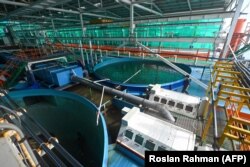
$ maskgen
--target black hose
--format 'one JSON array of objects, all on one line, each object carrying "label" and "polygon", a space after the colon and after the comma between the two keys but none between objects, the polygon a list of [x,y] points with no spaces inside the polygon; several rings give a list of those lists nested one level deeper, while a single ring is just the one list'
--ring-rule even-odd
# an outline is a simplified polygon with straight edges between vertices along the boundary
[{"label": "black hose", "polygon": [[[139,97],[117,90],[113,88],[107,87],[105,85],[105,92],[109,93],[110,94],[118,96],[127,100],[133,103],[135,103],[141,105],[145,107],[151,108],[158,111],[166,118],[172,122],[175,122],[175,118],[172,115],[166,108],[164,104],[159,103],[152,101]],[[103,89],[103,85],[96,83],[95,83],[92,81],[78,77],[73,75],[70,79],[74,82],[78,82],[82,84],[87,85],[93,88],[98,90],[102,90]]]},{"label": "black hose", "polygon": [[[63,148],[47,131],[46,129],[45,129],[36,121],[30,116],[28,115],[24,109],[19,107],[19,106],[5,91],[5,90],[0,89],[0,92],[4,94],[5,96],[14,107],[18,109],[18,111],[22,112],[22,114],[32,122],[41,132],[48,141],[53,144],[55,148],[69,163],[75,167],[82,167],[83,165],[75,159],[72,155],[68,153],[68,151]],[[23,121],[22,124],[24,123]],[[28,127],[27,125],[26,127]]]}]

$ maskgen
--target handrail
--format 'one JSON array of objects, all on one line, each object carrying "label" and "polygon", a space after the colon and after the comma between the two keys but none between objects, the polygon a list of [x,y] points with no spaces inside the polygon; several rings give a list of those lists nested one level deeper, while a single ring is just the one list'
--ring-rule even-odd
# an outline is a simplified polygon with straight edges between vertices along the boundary
[{"label": "handrail", "polygon": [[45,62],[55,60],[64,59],[66,63],[67,61],[67,60],[65,56],[63,56],[61,57],[52,58],[48,59],[38,60],[32,61],[27,63],[28,69],[31,71],[32,70],[31,67],[33,64]]}]

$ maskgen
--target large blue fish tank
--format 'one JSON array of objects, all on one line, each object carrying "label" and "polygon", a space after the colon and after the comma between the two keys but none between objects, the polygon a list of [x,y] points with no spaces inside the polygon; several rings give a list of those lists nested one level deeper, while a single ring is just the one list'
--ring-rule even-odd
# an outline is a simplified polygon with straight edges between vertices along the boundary
[{"label": "large blue fish tank", "polygon": [[[99,124],[96,124],[97,114],[97,109],[95,105],[85,98],[75,94],[67,92],[47,89],[41,89],[37,90],[27,90],[10,92],[9,94],[17,104],[26,109],[28,114],[42,125],[51,135],[56,137],[61,145],[74,157],[82,164],[89,167],[103,166],[107,166],[108,156],[108,138],[105,120],[102,115],[100,115]],[[27,118],[27,125],[29,120]],[[39,132],[34,132],[38,134]],[[32,130],[36,131],[36,129]]]},{"label": "large blue fish tank", "polygon": [[[145,92],[146,87],[150,84],[161,84],[163,88],[174,90],[179,88],[183,86],[184,76],[163,62],[155,60],[151,60],[132,58],[113,58],[96,65],[94,68],[94,74],[97,79],[108,79],[110,80],[103,82],[109,86],[115,87],[119,85],[123,88],[130,92],[139,93]],[[173,63],[178,67],[190,74],[192,69],[188,66],[183,64]]]}]

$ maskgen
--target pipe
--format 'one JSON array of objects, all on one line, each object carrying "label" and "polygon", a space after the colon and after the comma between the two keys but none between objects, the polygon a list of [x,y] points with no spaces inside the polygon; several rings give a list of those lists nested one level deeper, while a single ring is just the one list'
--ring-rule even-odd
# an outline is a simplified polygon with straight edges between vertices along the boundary
[{"label": "pipe", "polygon": [[[122,84],[126,83],[134,77],[141,72],[141,69],[139,70],[126,80],[123,82],[122,83]],[[119,86],[120,86],[120,85],[119,84]]]},{"label": "pipe", "polygon": [[6,111],[15,116],[15,117],[18,121],[20,126],[21,126],[21,122],[20,118],[16,113],[16,112],[2,105],[0,105],[0,109],[1,108]]},{"label": "pipe", "polygon": [[[129,94],[126,93],[115,89],[114,88],[106,87],[105,85],[105,92],[107,93],[121,97],[126,100],[136,104],[141,105],[145,107],[151,108],[158,111],[166,118],[172,122],[175,122],[175,119],[172,115],[165,107],[163,104],[152,101],[150,101],[146,99]],[[83,79],[79,77],[73,75],[71,78],[72,81],[81,83],[81,84],[90,86],[91,87],[95,89],[102,90],[102,89],[104,86],[87,79]]]},{"label": "pipe", "polygon": [[158,54],[154,52],[154,51],[140,43],[141,42],[137,42],[138,45],[152,53],[153,53],[160,59],[165,63],[179,72],[184,75],[188,75],[190,76],[190,77],[192,80],[203,88],[206,89],[208,88],[208,86],[202,82],[190,75],[189,74],[189,73],[186,72],[177,66],[166,59]]},{"label": "pipe", "polygon": [[[47,132],[47,130],[42,127],[39,123],[26,113],[26,111],[22,108],[11,98],[10,97],[5,90],[1,89],[0,88],[0,93],[3,93],[7,99],[8,99],[11,104],[8,105],[12,105],[16,108],[18,108],[20,112],[34,124],[40,131],[49,142],[54,145],[55,148],[72,166],[77,167],[82,167],[82,165],[70,154]],[[25,126],[28,131],[30,126],[26,125],[24,121],[21,124]],[[32,136],[35,138],[36,138],[36,136]],[[29,132],[32,133],[32,131]],[[43,146],[42,144],[41,147]],[[50,151],[49,149],[48,151]],[[53,152],[52,153],[53,155]]]},{"label": "pipe", "polygon": [[240,71],[242,75],[240,75],[240,76],[242,83],[245,87],[249,87],[250,85],[250,70],[241,63],[243,62],[237,61],[234,62],[236,66],[234,67],[239,71]]},{"label": "pipe", "polygon": [[218,150],[219,146],[218,148],[217,138],[218,140],[218,134],[217,119],[217,115],[215,103],[216,99],[215,98],[214,91],[215,93],[213,85],[214,81],[212,74],[212,67],[210,67],[210,72],[211,76],[210,74],[211,83],[211,87],[212,103],[212,109],[213,115],[214,131],[214,142],[213,144],[214,150]]},{"label": "pipe", "polygon": [[28,151],[29,155],[27,155],[31,157],[27,157],[31,160],[31,165],[34,166],[40,166],[33,152],[30,147],[30,146],[27,141],[25,138],[24,134],[23,133],[18,127],[13,124],[7,123],[1,123],[0,126],[1,129],[9,129],[13,130],[17,132],[21,138],[21,139],[25,139],[23,142],[23,145],[24,143],[26,150],[27,148],[27,153]]},{"label": "pipe", "polygon": [[63,56],[63,57],[52,58],[50,59],[45,59],[36,61],[28,62],[27,66],[29,71],[33,70],[31,68],[31,66],[34,64],[39,63],[46,62],[54,60],[58,60],[62,59],[66,60],[64,61],[67,62],[67,58]]},{"label": "pipe", "polygon": [[[79,43],[80,48],[80,52],[83,64],[85,66],[85,61],[84,57],[82,44],[81,39]],[[86,67],[84,67],[84,68],[85,68]]]},{"label": "pipe", "polygon": [[[60,167],[66,167],[66,166],[62,160],[55,155],[55,153],[51,151],[41,139],[34,134],[30,128],[30,125],[28,125],[24,122],[23,121],[23,126],[25,129],[31,136],[39,145],[39,147],[41,147],[51,159],[54,163],[55,166]],[[55,146],[52,142],[51,143]]]},{"label": "pipe", "polygon": [[[22,122],[22,125],[23,127],[28,133],[39,145],[39,147],[41,147],[51,159],[52,159],[56,166],[61,167],[66,167],[66,165],[64,165],[64,164],[50,149],[45,145],[41,139],[36,136],[25,122]],[[19,138],[20,141],[22,139],[24,135],[19,135],[21,136],[21,139]],[[14,122],[8,117],[6,118],[12,122]],[[11,124],[11,125],[15,126],[16,125]],[[17,132],[18,134],[21,132]],[[25,149],[24,147],[21,148]],[[11,111],[14,112],[14,110]],[[27,145],[26,147],[28,148]],[[35,164],[34,166],[36,166]]]}]

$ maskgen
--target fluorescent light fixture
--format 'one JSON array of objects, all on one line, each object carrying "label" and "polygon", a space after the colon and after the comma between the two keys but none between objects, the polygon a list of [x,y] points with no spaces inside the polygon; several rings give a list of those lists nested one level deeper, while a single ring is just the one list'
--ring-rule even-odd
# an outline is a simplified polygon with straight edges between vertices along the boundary
[{"label": "fluorescent light fixture", "polygon": [[83,9],[87,9],[86,8],[85,6],[83,6],[79,8]]}]

